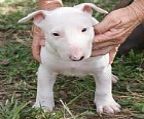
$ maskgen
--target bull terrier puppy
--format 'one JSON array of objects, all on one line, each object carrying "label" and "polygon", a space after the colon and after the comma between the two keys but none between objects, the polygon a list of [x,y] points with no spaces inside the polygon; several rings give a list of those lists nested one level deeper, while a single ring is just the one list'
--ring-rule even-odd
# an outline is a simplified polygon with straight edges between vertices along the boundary
[{"label": "bull terrier puppy", "polygon": [[114,113],[120,111],[120,105],[113,100],[112,91],[112,78],[116,78],[112,75],[111,66],[109,63],[109,54],[104,55],[95,57],[91,57],[92,49],[92,45],[95,33],[94,32],[94,27],[98,22],[92,15],[93,10],[97,11],[101,13],[108,13],[108,12],[98,7],[91,3],[84,3],[71,7],[61,7],[51,11],[39,10],[30,14],[18,21],[19,23],[23,23],[33,18],[34,18],[33,23],[37,26],[42,30],[45,36],[45,46],[41,48],[41,54],[40,52],[41,61],[40,65],[38,69],[38,78],[36,102],[34,107],[41,107],[45,110],[52,111],[55,105],[54,100],[53,87],[56,80],[56,77],[59,73],[67,75],[78,75],[76,76],[90,74],[94,77],[96,84],[96,88],[94,102],[96,104],[97,112],[101,114],[102,113]]}]

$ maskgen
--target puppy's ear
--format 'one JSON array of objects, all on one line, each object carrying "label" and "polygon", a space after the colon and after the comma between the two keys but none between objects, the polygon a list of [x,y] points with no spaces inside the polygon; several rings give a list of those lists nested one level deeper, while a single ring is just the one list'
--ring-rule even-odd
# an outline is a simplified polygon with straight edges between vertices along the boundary
[{"label": "puppy's ear", "polygon": [[107,14],[109,13],[105,10],[101,8],[96,6],[95,4],[89,3],[84,3],[74,6],[76,8],[88,13],[89,14],[91,14],[92,16],[93,10],[94,10],[101,13]]},{"label": "puppy's ear", "polygon": [[34,24],[39,27],[44,19],[46,18],[47,12],[44,10],[38,10],[38,11],[28,14],[27,16],[19,20],[18,23],[24,23],[32,19],[33,19]]}]

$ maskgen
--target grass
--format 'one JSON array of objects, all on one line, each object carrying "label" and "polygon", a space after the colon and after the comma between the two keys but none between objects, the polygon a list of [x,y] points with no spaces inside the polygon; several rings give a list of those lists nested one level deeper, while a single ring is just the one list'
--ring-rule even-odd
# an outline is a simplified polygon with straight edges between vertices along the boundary
[{"label": "grass", "polygon": [[[22,25],[17,24],[18,19],[30,12],[36,9],[35,2],[25,2],[21,0],[5,0],[5,2],[0,4],[0,11],[1,9],[0,18],[0,77],[0,119],[75,119],[102,119],[100,118],[109,119],[143,119],[144,117],[144,58],[144,52],[134,51],[129,52],[126,56],[121,56],[116,58],[113,64],[113,73],[117,75],[120,79],[117,84],[114,84],[113,90],[114,98],[121,104],[122,108],[122,112],[112,116],[108,115],[103,115],[103,117],[98,116],[96,113],[95,107],[93,103],[94,94],[95,86],[93,78],[91,76],[87,76],[83,78],[72,77],[68,77],[61,75],[58,76],[58,79],[55,85],[55,95],[56,107],[53,113],[46,113],[39,109],[32,109],[31,107],[35,100],[36,90],[36,73],[38,65],[33,59],[31,55],[31,44],[30,23]],[[116,0],[107,1],[103,0],[92,0],[100,6],[102,6],[108,10],[111,10],[113,5],[116,3]],[[86,1],[87,0],[75,0],[71,2],[65,0],[66,5],[70,5]],[[99,13],[94,16],[99,16]]]}]

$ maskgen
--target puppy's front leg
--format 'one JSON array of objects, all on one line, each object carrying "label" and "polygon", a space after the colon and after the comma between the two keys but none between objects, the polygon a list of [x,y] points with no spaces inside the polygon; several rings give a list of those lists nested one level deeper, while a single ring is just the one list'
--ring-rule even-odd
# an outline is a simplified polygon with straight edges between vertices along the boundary
[{"label": "puppy's front leg", "polygon": [[53,88],[56,78],[55,74],[49,71],[45,66],[41,64],[38,70],[38,76],[37,91],[36,102],[34,106],[35,107],[41,107],[45,110],[43,111],[52,111],[55,104],[54,103]]},{"label": "puppy's front leg", "polygon": [[94,102],[95,102],[97,108],[97,112],[100,113],[100,114],[105,112],[106,113],[111,113],[118,112],[120,111],[120,107],[118,103],[116,103],[112,96],[112,80],[111,65],[110,65],[106,67],[101,71],[96,73],[95,78],[96,85],[95,98]]}]

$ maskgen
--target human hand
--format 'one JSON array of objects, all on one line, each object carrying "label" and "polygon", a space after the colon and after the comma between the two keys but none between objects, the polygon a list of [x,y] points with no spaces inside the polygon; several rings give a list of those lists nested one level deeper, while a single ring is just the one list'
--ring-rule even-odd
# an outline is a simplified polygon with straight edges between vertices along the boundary
[{"label": "human hand", "polygon": [[128,6],[128,7],[123,8],[113,11],[104,18],[104,20],[95,26],[95,30],[96,34],[93,45],[93,49],[92,56],[96,56],[101,55],[108,53],[110,54],[110,62],[111,64],[114,58],[118,48],[120,44],[122,44],[125,40],[131,33],[141,22],[132,7]]},{"label": "human hand", "polygon": [[33,39],[32,46],[32,52],[34,59],[35,59],[39,62],[41,62],[40,57],[40,50],[43,45],[44,47],[44,40],[45,42],[44,35],[41,30],[41,29],[34,25],[33,24],[32,30],[33,34],[32,32]]},{"label": "human hand", "polygon": [[[33,30],[32,28],[33,35],[32,33],[33,37],[32,48],[32,52],[34,59],[35,59],[39,62],[41,61],[40,58],[40,50],[43,45],[44,47],[44,40],[45,42],[44,35],[41,30],[41,29],[34,25],[33,26]],[[38,4],[40,9],[50,10],[54,9],[58,7],[61,7],[62,5],[62,1],[60,0],[38,0]]]}]

